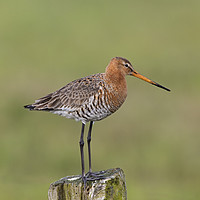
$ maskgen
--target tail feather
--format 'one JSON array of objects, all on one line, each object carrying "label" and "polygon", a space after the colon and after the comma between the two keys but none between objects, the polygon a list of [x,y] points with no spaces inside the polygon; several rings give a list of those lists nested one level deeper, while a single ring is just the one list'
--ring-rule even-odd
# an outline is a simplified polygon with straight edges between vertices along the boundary
[{"label": "tail feather", "polygon": [[54,110],[53,108],[48,105],[52,98],[52,94],[53,93],[49,94],[48,95],[41,98],[35,101],[35,103],[29,105],[25,105],[24,108],[31,110],[45,111],[49,111]]},{"label": "tail feather", "polygon": [[30,110],[34,110],[35,106],[31,105],[26,105],[23,107]]}]

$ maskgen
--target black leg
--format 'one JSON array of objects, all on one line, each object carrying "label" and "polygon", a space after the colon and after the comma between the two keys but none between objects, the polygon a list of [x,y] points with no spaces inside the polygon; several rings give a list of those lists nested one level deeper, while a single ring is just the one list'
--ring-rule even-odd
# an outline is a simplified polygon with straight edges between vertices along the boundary
[{"label": "black leg", "polygon": [[82,173],[82,177],[84,184],[84,188],[86,184],[85,173],[84,158],[84,153],[83,149],[84,143],[84,129],[85,125],[86,124],[82,123],[81,135],[79,143],[80,145],[81,159]]},{"label": "black leg", "polygon": [[91,149],[90,145],[91,139],[91,135],[93,123],[93,120],[92,122],[91,120],[90,125],[87,138],[88,148],[89,162],[89,173],[93,172],[92,171],[91,166]]},{"label": "black leg", "polygon": [[88,147],[89,163],[89,171],[86,175],[87,180],[92,180],[90,181],[102,179],[102,178],[105,176],[100,174],[102,173],[94,173],[92,172],[91,163],[91,145],[90,147],[91,140],[91,136],[93,124],[95,122],[91,121],[90,123],[87,139]]}]

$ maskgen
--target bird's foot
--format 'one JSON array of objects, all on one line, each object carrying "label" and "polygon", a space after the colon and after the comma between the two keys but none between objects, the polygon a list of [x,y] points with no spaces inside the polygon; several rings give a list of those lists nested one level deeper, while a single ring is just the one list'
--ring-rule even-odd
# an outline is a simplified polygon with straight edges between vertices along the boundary
[{"label": "bird's foot", "polygon": [[84,190],[85,190],[87,185],[87,181],[93,181],[103,179],[105,178],[105,174],[104,171],[98,172],[94,172],[88,171],[90,172],[87,172],[85,176],[82,176],[83,186],[84,184]]},{"label": "bird's foot", "polygon": [[102,179],[104,178],[104,173],[102,172],[93,172],[89,171],[89,173],[88,171],[86,175],[87,179],[88,180],[92,181]]},{"label": "bird's foot", "polygon": [[83,176],[82,179],[84,187],[84,191],[86,189],[87,181],[88,180],[86,176]]}]

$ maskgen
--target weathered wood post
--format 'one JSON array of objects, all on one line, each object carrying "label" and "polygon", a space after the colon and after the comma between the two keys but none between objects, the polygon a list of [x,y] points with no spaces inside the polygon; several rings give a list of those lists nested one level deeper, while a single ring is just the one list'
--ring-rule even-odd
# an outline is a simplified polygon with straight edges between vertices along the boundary
[{"label": "weathered wood post", "polygon": [[87,181],[87,185],[86,185],[85,189],[80,175],[73,176],[68,176],[61,179],[51,184],[48,193],[48,199],[51,200],[125,200],[127,199],[127,195],[125,177],[123,170],[119,168],[114,168],[116,169],[110,169],[105,171],[95,172],[95,178],[92,178],[92,180]]}]

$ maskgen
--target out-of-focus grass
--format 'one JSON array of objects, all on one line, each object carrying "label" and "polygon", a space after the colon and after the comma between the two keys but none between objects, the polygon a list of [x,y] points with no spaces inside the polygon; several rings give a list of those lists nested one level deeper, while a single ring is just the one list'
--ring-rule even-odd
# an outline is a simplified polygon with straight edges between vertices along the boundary
[{"label": "out-of-focus grass", "polygon": [[55,1],[1,1],[0,6],[0,88],[1,92],[0,105],[0,120],[1,124],[0,145],[0,199],[46,199],[50,183],[64,176],[80,173],[80,160],[78,143],[81,124],[48,113],[30,112],[23,109],[23,105],[31,102],[35,99],[55,90],[76,78],[99,72],[103,72],[110,59],[115,56],[127,57],[135,66],[136,70],[150,78],[172,89],[171,94],[131,77],[127,77],[128,87],[128,98],[120,110],[112,116],[103,121],[95,123],[92,140],[93,150],[93,170],[100,170],[115,167],[121,167],[125,171],[128,191],[128,199],[138,199],[142,200],[157,199],[198,199],[200,195],[199,189],[200,179],[200,161],[199,157],[200,147],[199,121],[200,117],[200,78],[199,37],[200,33],[199,14],[200,4],[199,0],[185,1],[118,1],[85,2]]}]

